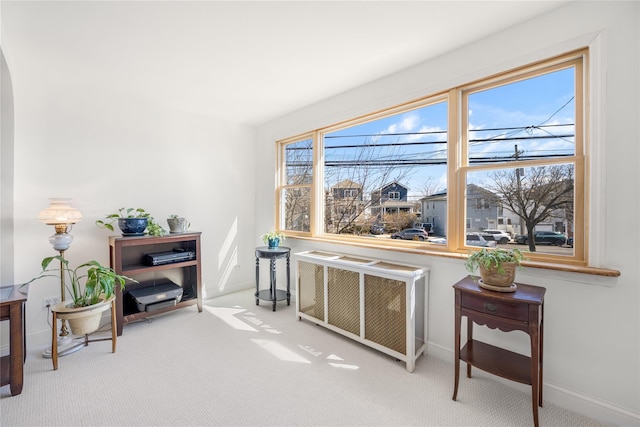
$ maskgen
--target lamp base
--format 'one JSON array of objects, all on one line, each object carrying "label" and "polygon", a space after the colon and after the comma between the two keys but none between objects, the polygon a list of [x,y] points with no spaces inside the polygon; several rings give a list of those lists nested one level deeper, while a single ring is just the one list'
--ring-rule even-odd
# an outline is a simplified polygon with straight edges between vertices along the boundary
[{"label": "lamp base", "polygon": [[[69,336],[64,337],[58,337],[58,341],[57,348],[58,357],[64,356],[75,352],[80,350],[85,346],[85,342],[84,337],[73,338]],[[52,359],[52,347],[43,352],[42,357],[48,359]]]}]

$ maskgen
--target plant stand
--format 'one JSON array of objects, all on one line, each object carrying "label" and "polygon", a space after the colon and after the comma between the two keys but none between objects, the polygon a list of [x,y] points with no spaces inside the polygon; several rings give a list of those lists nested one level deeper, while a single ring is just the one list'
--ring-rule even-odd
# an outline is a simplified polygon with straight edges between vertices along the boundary
[{"label": "plant stand", "polygon": [[115,296],[113,296],[102,303],[87,307],[75,309],[69,309],[64,303],[56,305],[52,309],[52,323],[55,327],[52,327],[52,343],[51,356],[54,370],[58,370],[58,356],[60,355],[58,351],[58,338],[55,326],[58,319],[70,320],[77,320],[101,313],[107,310],[111,309],[111,326],[112,334],[111,338],[105,338],[89,340],[89,334],[98,328],[84,334],[84,341],[78,349],[88,345],[89,342],[108,340],[112,340],[112,354],[116,351],[117,334],[116,325],[116,303]]}]

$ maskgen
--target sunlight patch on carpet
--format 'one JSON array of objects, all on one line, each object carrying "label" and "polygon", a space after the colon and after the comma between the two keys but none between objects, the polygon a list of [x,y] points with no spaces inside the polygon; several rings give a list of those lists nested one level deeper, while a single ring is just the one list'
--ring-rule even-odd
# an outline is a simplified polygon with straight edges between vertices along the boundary
[{"label": "sunlight patch on carpet", "polygon": [[243,330],[248,331],[257,332],[257,330],[249,325],[247,323],[236,317],[236,315],[245,311],[244,309],[240,309],[224,307],[209,307],[205,306],[203,308],[211,313],[233,328],[237,330]]},{"label": "sunlight patch on carpet", "polygon": [[252,341],[268,352],[275,356],[280,360],[307,364],[311,363],[310,361],[297,354],[283,346],[280,343],[273,341],[256,339],[252,339]]}]

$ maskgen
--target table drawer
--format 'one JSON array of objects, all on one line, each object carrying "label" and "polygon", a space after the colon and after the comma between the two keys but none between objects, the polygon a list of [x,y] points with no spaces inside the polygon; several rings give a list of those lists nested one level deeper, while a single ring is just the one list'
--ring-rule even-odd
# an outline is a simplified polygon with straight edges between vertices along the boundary
[{"label": "table drawer", "polygon": [[479,312],[521,321],[528,321],[528,304],[523,303],[521,304],[504,302],[497,299],[489,299],[485,296],[478,296],[462,293],[461,298],[461,306],[464,308],[471,309]]}]

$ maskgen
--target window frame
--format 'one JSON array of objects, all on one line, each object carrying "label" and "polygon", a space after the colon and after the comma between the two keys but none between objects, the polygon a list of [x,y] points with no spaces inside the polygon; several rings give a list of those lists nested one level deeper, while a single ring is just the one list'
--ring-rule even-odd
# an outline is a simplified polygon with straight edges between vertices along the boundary
[{"label": "window frame", "polygon": [[[316,179],[315,168],[316,162],[315,158],[316,152],[316,140],[314,132],[310,132],[277,141],[276,144],[276,181],[275,202],[276,210],[275,215],[276,225],[275,229],[285,231],[288,236],[309,236],[313,231],[313,214],[317,208],[315,200],[315,183]],[[301,184],[288,184],[286,173],[287,172],[286,157],[285,150],[288,145],[305,141],[312,140],[312,154],[314,157],[314,164],[310,182]],[[300,190],[308,189],[310,196],[310,232],[300,231],[286,229],[285,206],[286,201],[284,200],[283,196],[287,190]]]},{"label": "window frame", "polygon": [[[311,227],[309,232],[285,231],[288,235],[325,241],[416,253],[423,253],[456,257],[469,252],[470,248],[464,244],[467,229],[466,212],[466,173],[481,167],[467,165],[467,99],[465,95],[484,88],[500,85],[511,79],[515,81],[533,77],[550,71],[575,66],[575,94],[576,98],[575,117],[575,154],[569,163],[575,164],[575,196],[574,243],[573,256],[561,256],[528,252],[533,263],[542,262],[545,268],[573,271],[577,268],[593,274],[615,276],[616,271],[589,267],[588,244],[588,234],[583,231],[588,223],[589,199],[590,195],[588,169],[589,159],[587,106],[589,102],[589,46],[535,62],[454,87],[441,92],[356,118],[314,130],[299,136],[277,141],[279,157],[277,168],[281,169],[285,143],[312,137],[314,162],[311,195]],[[322,212],[324,208],[323,191],[323,135],[337,130],[404,112],[443,101],[447,102],[449,115],[447,130],[448,134],[447,181],[447,245],[421,244],[404,241],[365,242],[358,236],[328,234],[324,232]],[[280,173],[276,194],[276,224],[284,225],[281,211],[282,177]],[[495,163],[485,168],[516,167],[511,161],[500,164]],[[522,167],[535,166],[535,161],[524,161],[517,164]],[[544,163],[568,163],[566,157]]]},{"label": "window frame", "polygon": [[[588,180],[586,176],[586,168],[588,148],[586,135],[587,121],[585,106],[588,101],[587,91],[588,49],[584,48],[542,61],[516,68],[486,79],[482,79],[459,87],[461,132],[460,137],[460,146],[461,152],[458,161],[455,178],[459,189],[466,191],[466,175],[472,172],[502,168],[521,168],[570,163],[574,165],[574,244],[572,256],[564,255],[560,256],[541,252],[527,252],[526,256],[534,261],[581,266],[586,266],[588,262],[588,235],[584,233],[586,213],[588,208]],[[469,114],[468,97],[474,93],[569,68],[575,68],[574,92],[575,98],[575,151],[573,156],[538,160],[518,160],[500,163],[473,165],[469,164],[468,135]],[[452,224],[459,222],[462,218],[449,215]],[[456,246],[460,247],[463,241],[459,240]],[[461,211],[466,214],[463,205]]]}]

